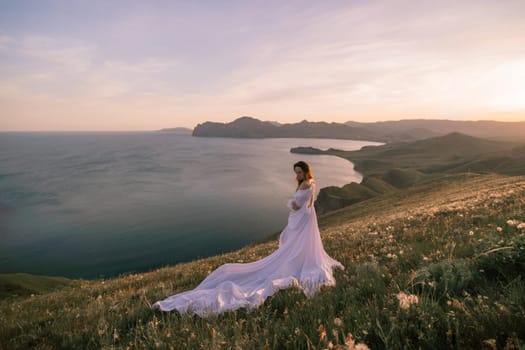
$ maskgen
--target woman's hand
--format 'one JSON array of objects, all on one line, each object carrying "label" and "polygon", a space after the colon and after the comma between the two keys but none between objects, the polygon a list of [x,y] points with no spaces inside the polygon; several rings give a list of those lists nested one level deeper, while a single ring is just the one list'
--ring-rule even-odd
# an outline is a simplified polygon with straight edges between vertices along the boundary
[{"label": "woman's hand", "polygon": [[301,208],[300,205],[299,207],[295,201],[292,201],[291,206],[292,204],[292,208],[293,210],[297,210]]}]

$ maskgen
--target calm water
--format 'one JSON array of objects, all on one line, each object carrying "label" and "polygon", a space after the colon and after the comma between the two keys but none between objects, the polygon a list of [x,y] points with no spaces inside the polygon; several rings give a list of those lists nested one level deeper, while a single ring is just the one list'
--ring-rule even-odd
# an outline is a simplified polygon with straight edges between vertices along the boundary
[{"label": "calm water", "polygon": [[141,271],[233,250],[279,231],[286,225],[287,215],[286,200],[293,195],[295,186],[292,164],[298,160],[311,162],[319,188],[331,185],[341,185],[362,179],[351,163],[338,157],[291,154],[289,148],[297,146],[331,147],[348,150],[358,149],[373,142],[315,139],[246,139],[204,138],[155,132],[117,133],[0,133],[0,273],[21,272],[89,278]]}]

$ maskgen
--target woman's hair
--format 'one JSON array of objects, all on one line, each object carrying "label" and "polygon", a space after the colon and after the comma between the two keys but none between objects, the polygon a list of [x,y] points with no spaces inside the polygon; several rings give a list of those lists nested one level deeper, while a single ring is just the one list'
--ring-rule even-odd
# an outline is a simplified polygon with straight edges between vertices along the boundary
[{"label": "woman's hair", "polygon": [[[295,169],[295,167],[299,167],[303,170],[306,179],[313,179],[313,173],[308,163],[307,163],[303,161],[299,161],[293,165],[293,169]],[[302,182],[303,181],[299,181],[297,180],[299,186]]]}]

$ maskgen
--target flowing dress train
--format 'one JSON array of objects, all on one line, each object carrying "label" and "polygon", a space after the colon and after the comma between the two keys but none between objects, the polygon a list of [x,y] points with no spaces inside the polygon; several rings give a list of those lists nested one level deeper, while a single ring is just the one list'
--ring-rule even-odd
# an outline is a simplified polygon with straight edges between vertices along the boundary
[{"label": "flowing dress train", "polygon": [[291,205],[292,198],[288,203],[290,210],[287,226],[282,231],[279,240],[279,248],[269,255],[257,261],[246,263],[228,263],[220,266],[212,272],[194,289],[170,296],[153,304],[155,308],[165,311],[177,310],[181,313],[193,313],[203,316],[246,307],[250,309],[261,305],[265,299],[281,289],[295,286],[300,287],[307,297],[311,297],[324,285],[334,286],[335,282],[333,275],[333,268],[345,269],[342,264],[332,258],[325,252],[320,236],[316,214],[314,206],[308,204],[314,194],[311,188],[297,190],[293,200],[301,207],[297,210],[292,210]]}]

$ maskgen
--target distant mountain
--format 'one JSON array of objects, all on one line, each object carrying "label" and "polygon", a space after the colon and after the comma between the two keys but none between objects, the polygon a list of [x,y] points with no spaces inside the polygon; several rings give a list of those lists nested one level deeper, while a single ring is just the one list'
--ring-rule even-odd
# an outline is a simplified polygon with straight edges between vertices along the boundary
[{"label": "distant mountain", "polygon": [[251,117],[245,116],[228,123],[206,122],[198,125],[193,131],[192,135],[202,137],[262,138],[283,138],[287,137],[308,138],[324,138],[361,140],[385,142],[412,141],[430,138],[456,132],[474,136],[492,139],[520,141],[525,138],[525,122],[468,121],[434,120],[425,120],[421,119],[366,123],[350,121],[345,123],[309,122],[305,120],[298,123],[280,124],[276,122],[262,121]]},{"label": "distant mountain", "polygon": [[206,137],[258,138],[326,138],[380,141],[377,137],[376,133],[338,123],[314,122],[309,122],[305,120],[299,123],[289,124],[278,124],[274,122],[261,121],[255,118],[245,116],[228,123],[206,122],[202,124],[198,124],[193,131],[193,136]]},{"label": "distant mountain", "polygon": [[156,131],[159,132],[170,132],[180,134],[191,134],[193,130],[189,128],[179,127],[176,127],[172,128],[164,128]]},{"label": "distant mountain", "polygon": [[210,137],[221,137],[244,138],[259,138],[272,137],[268,135],[275,135],[279,128],[280,127],[270,122],[264,122],[254,118],[248,117],[241,117],[229,123],[206,122],[202,124],[198,124],[194,129],[192,134],[193,136]]},{"label": "distant mountain", "polygon": [[393,135],[409,134],[414,133],[420,138],[426,138],[457,132],[469,135],[483,138],[518,141],[525,140],[525,122],[517,122],[479,121],[459,121],[447,120],[425,119],[406,119],[406,120],[363,123],[352,121],[345,122],[345,125],[362,128],[372,132],[376,132],[386,137]]}]

